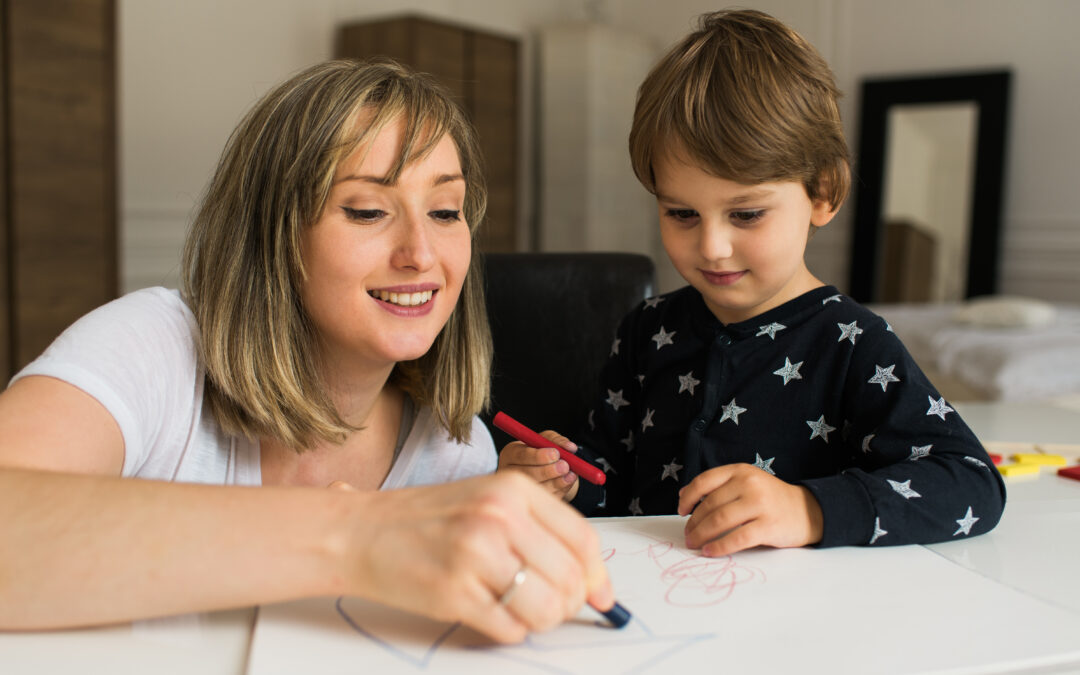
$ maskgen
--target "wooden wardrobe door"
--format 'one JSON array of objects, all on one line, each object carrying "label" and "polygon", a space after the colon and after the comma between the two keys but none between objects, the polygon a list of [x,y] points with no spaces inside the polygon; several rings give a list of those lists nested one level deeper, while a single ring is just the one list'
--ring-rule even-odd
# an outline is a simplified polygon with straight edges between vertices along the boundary
[{"label": "wooden wardrobe door", "polygon": [[7,194],[6,250],[3,257],[6,267],[10,369],[18,369],[37,356],[66,326],[85,313],[115,297],[118,291],[116,210],[115,53],[115,9],[113,0],[5,0],[3,7],[5,51],[6,144],[4,153]]}]

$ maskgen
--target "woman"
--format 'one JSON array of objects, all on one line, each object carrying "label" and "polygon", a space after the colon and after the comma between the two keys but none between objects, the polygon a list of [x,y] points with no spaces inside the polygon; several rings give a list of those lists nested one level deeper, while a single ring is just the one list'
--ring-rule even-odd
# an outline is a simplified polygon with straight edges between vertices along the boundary
[{"label": "woman", "polygon": [[594,534],[584,521],[520,476],[468,478],[495,469],[494,443],[475,415],[487,401],[490,346],[473,241],[486,201],[474,132],[445,92],[428,79],[392,63],[329,62],[301,72],[266,95],[243,120],[228,143],[186,243],[183,259],[185,293],[145,288],[99,308],[73,325],[0,396],[0,535],[11,552],[0,561],[0,629],[37,629],[94,624],[324,595],[358,595],[444,620],[459,620],[502,641],[515,641],[575,614],[585,600],[603,610],[613,602]]}]

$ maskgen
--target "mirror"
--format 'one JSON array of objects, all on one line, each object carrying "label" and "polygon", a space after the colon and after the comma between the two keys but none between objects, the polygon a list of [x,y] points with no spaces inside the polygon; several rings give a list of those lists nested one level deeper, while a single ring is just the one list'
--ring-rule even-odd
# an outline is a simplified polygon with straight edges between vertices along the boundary
[{"label": "mirror", "polygon": [[1006,121],[1010,75],[1007,70],[942,76],[874,79],[862,83],[861,124],[855,180],[855,214],[849,294],[860,302],[947,302],[995,292],[1001,223]]}]

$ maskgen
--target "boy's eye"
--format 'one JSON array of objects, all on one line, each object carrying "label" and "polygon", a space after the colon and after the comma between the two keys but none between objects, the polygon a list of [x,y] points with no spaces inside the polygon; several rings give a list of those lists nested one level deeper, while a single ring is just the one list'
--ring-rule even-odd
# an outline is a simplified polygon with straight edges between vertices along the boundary
[{"label": "boy's eye", "polygon": [[359,222],[374,222],[385,216],[385,212],[377,209],[355,209],[350,207],[342,206],[342,211],[348,219]]},{"label": "boy's eye", "polygon": [[761,218],[764,213],[764,210],[751,210],[747,211],[736,211],[731,213],[731,218],[734,223],[742,225],[752,224]]},{"label": "boy's eye", "polygon": [[676,220],[683,221],[689,221],[698,217],[698,213],[692,209],[668,209],[666,213],[667,216]]},{"label": "boy's eye", "polygon": [[443,209],[429,212],[429,216],[435,220],[446,223],[451,223],[460,221],[461,217],[460,210]]}]

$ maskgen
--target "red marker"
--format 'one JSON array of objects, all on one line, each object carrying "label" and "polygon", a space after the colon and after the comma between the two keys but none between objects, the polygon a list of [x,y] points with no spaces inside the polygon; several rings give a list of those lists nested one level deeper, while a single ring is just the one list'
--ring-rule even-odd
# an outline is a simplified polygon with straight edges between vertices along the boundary
[{"label": "red marker", "polygon": [[1076,466],[1059,469],[1057,473],[1061,476],[1078,480],[1080,480],[1080,465]]},{"label": "red marker", "polygon": [[603,471],[582,459],[573,453],[546,439],[502,412],[498,412],[494,417],[493,421],[494,425],[516,439],[531,447],[540,448],[553,448],[557,450],[573,472],[589,482],[598,485],[603,485],[607,479]]}]

